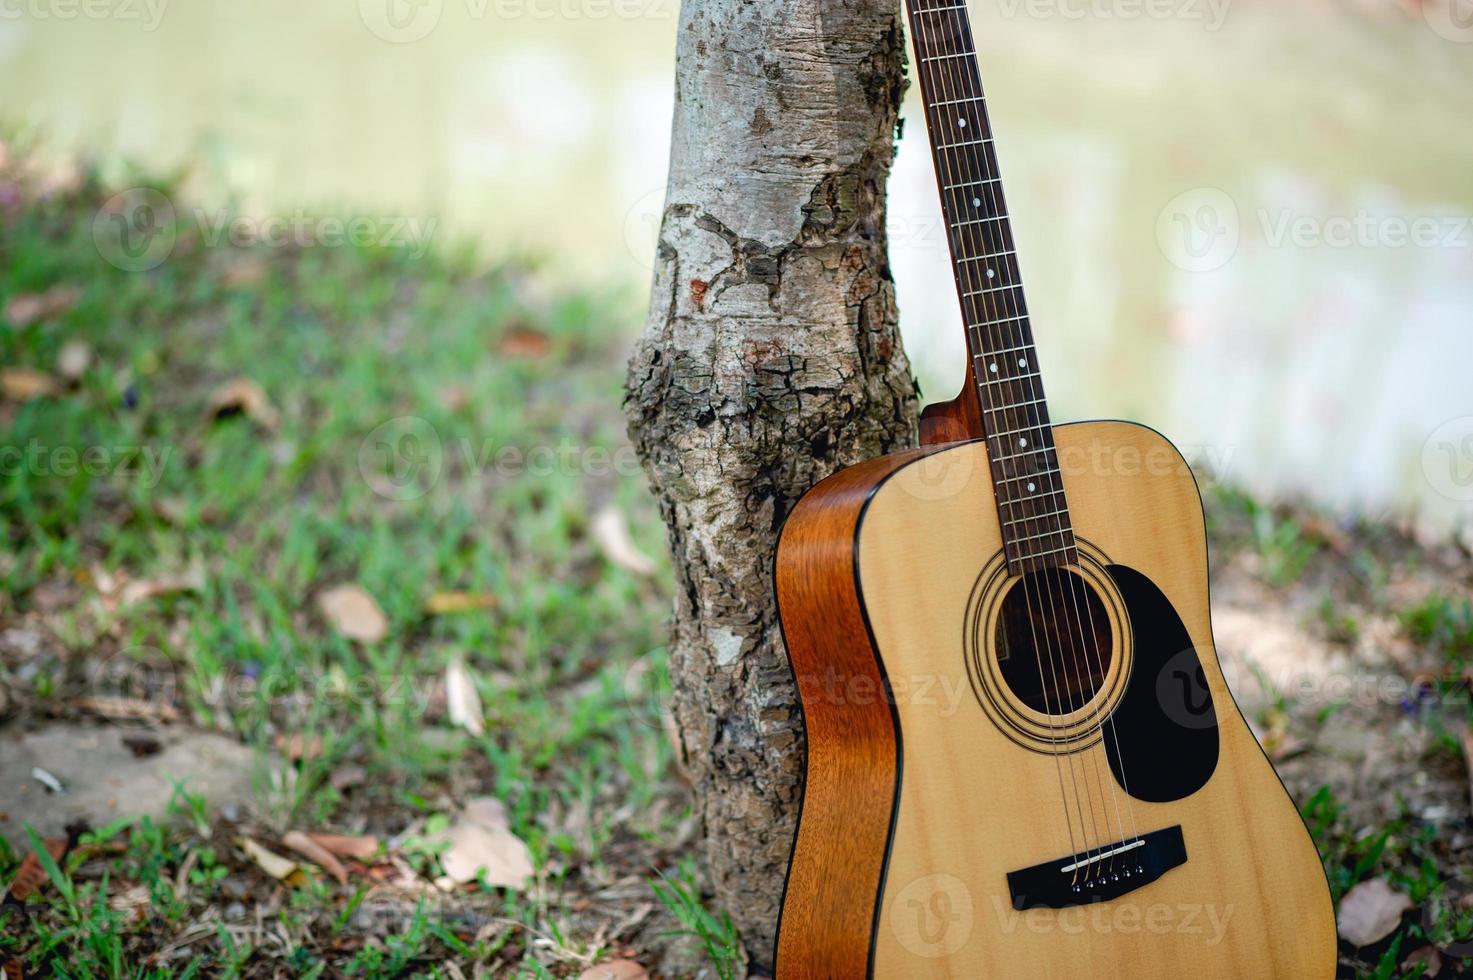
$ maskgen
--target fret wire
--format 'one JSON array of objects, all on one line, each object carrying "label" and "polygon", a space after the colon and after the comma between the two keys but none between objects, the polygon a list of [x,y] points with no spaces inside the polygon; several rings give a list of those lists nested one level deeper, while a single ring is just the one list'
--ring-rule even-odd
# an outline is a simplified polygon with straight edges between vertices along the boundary
[{"label": "fret wire", "polygon": [[[983,349],[973,355],[974,366],[980,360],[992,361],[1009,359],[1010,353],[1016,354],[1034,350],[1033,346],[998,348],[986,348],[987,342],[992,339],[1008,340],[1013,339],[1010,335],[1021,330],[1027,331],[1026,316],[1016,320],[1016,326],[1010,327],[1004,322],[974,325],[968,332]],[[982,327],[997,327],[1005,333],[1001,338],[994,338],[983,335],[981,331]],[[1016,366],[1016,360],[1026,360],[1027,356],[1013,358]],[[1036,370],[1040,367],[1034,363],[1029,366]]]},{"label": "fret wire", "polygon": [[1036,534],[1020,537],[1015,537],[1011,539],[1010,544],[1019,545],[1025,542],[1050,537],[1072,535],[1072,527],[1065,525],[1057,529]]},{"label": "fret wire", "polygon": [[1060,548],[1050,549],[1045,551],[1033,552],[1025,556],[1026,559],[1035,559],[1045,557],[1052,554],[1059,553],[1065,554],[1076,550],[1076,544],[1071,543]]},{"label": "fret wire", "polygon": [[[983,320],[978,323],[971,323],[965,325],[967,330],[980,330],[984,327],[995,327],[1001,323],[1011,323],[1028,319],[1028,314],[1022,312],[1014,317],[1000,317],[995,320]],[[1010,351],[1027,351],[1034,348],[1030,343],[1024,343],[1024,345],[1013,348],[1004,348],[991,351],[991,354],[1006,354]],[[976,357],[983,357],[979,353]]]},{"label": "fret wire", "polygon": [[[981,91],[965,3],[945,0],[937,7],[919,6],[912,0],[910,6],[920,80],[955,276],[973,359],[976,392],[987,436],[1015,444],[1020,434],[1037,443],[1033,448],[990,456],[997,475],[1032,457],[1042,467],[1038,472],[996,477],[994,483],[1001,515],[1010,564],[1038,567],[1053,555],[1076,556],[1053,433],[1046,408],[1006,200],[1000,187],[1001,179],[985,98]],[[1028,521],[1057,523],[1058,529],[1020,536]],[[1062,540],[1063,548],[1033,547],[1055,536]],[[921,15],[934,13],[957,20],[927,20]],[[938,63],[960,61],[958,70]],[[1034,396],[1010,402],[1010,395]],[[1035,486],[1023,496],[1024,485]],[[989,351],[989,342],[1002,345]]]},{"label": "fret wire", "polygon": [[1040,424],[1007,430],[1002,430],[989,434],[993,438],[1017,434],[1027,432],[1041,432],[1052,427],[1044,424]]},{"label": "fret wire", "polygon": [[[973,297],[967,297],[962,300],[965,305],[963,309],[964,319],[969,312],[977,317],[967,324],[967,329],[980,331],[984,328],[992,327],[1005,331],[1005,335],[992,338],[1000,342],[1012,343],[1021,342],[1031,346],[1033,342],[1028,322],[1029,315],[1022,302],[1013,302],[1013,297],[1000,297],[1001,301],[977,299]],[[996,316],[1003,313],[1010,314],[1006,316]],[[979,340],[987,339],[979,336]]]},{"label": "fret wire", "polygon": [[994,141],[990,138],[981,138],[983,139],[958,141],[949,143],[938,144],[934,147],[937,151],[954,149],[959,147],[988,145]]},{"label": "fret wire", "polygon": [[[973,357],[977,358],[985,356],[998,356],[1021,351],[1033,351],[1034,345],[1028,344],[1018,346],[991,350],[985,354],[974,354]],[[970,325],[969,329],[992,325],[985,323],[981,324]],[[1014,319],[1026,319],[1026,316]]]},{"label": "fret wire", "polygon": [[951,223],[948,227],[956,228],[993,222],[1005,222],[1009,219],[1005,216],[973,219]]},{"label": "fret wire", "polygon": [[1061,470],[1055,469],[1048,469],[1035,474],[1026,474],[1014,477],[1006,477],[996,482],[1014,482],[1032,479],[1037,479],[1050,474],[1059,474]]},{"label": "fret wire", "polygon": [[1062,515],[1066,517],[1069,513],[1067,507],[1037,515],[1025,516],[1007,520],[1002,523],[1006,526],[1010,526],[1016,524],[1025,523],[1032,520],[1042,520]]},{"label": "fret wire", "polygon": [[989,380],[979,380],[979,384],[990,385],[998,385],[1010,382],[1016,382],[1031,378],[1036,378],[1041,377],[1040,372],[1035,371],[1023,374],[1004,376],[1000,374]]},{"label": "fret wire", "polygon": [[943,185],[942,190],[952,190],[964,187],[977,186],[985,184],[1000,183],[1000,178],[988,178],[949,185]]},{"label": "fret wire", "polygon": [[1051,446],[1044,446],[1038,448],[1005,455],[995,456],[990,457],[991,460],[999,463],[1030,456],[1047,455],[1054,452],[1055,447]]},{"label": "fret wire", "polygon": [[[968,325],[967,330],[979,330],[985,327],[994,327],[1007,322],[1020,322],[1029,319],[1026,313],[1015,316],[996,319]],[[1011,352],[1032,349],[1032,345],[1025,345],[1016,347],[990,350],[983,353],[973,354],[974,359],[986,356],[993,357]]]},{"label": "fret wire", "polygon": [[962,294],[962,298],[966,298],[987,293],[998,292],[1011,289],[1022,289],[1021,284],[1016,285],[1007,285],[969,291]]},{"label": "fret wire", "polygon": [[[996,327],[1014,332],[1019,335],[1018,339],[1023,339],[1031,345],[1031,337],[1028,323],[1029,315],[1022,302],[1011,303],[1007,300],[997,304],[997,310],[978,309],[978,301],[970,296],[963,299],[965,306],[963,311],[964,315],[969,312],[973,314],[982,313],[987,315],[980,317],[968,325],[968,329],[981,329],[987,327]],[[995,317],[993,314],[1004,310],[1012,315],[1005,317]],[[1007,327],[1007,323],[1018,323],[1017,327]]]},{"label": "fret wire", "polygon": [[[1061,489],[1057,489],[1041,493],[1033,493],[1026,497],[1000,501],[1003,506],[1016,506],[1027,503],[1031,503],[1042,498],[1057,495],[1061,495],[1065,492]],[[1067,513],[1067,509],[1060,512]],[[1012,523],[1010,520],[1003,523]],[[1023,521],[1028,518],[1022,518]]]},{"label": "fret wire", "polygon": [[985,96],[980,94],[972,97],[944,100],[927,104],[929,108],[937,108],[949,105],[970,103],[977,102],[985,102]]},{"label": "fret wire", "polygon": [[[997,411],[1003,411],[1044,403],[1044,398],[1038,398],[1020,402],[1016,402],[1010,405],[994,410]],[[984,412],[992,412],[992,409],[984,409]]]}]

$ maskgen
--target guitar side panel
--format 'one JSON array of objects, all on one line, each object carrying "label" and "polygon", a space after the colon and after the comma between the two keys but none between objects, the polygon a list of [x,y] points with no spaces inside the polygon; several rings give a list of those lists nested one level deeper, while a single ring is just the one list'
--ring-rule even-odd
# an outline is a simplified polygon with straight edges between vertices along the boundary
[{"label": "guitar side panel", "polygon": [[[1202,516],[1194,481],[1177,451],[1152,430],[1123,423],[1083,423],[1054,429],[1073,524],[1079,536],[1116,563],[1139,571],[1160,589],[1186,628],[1215,707],[1221,753],[1210,781],[1181,799],[1159,803],[1130,798],[1116,786],[1102,742],[1066,756],[1070,767],[1008,739],[981,707],[965,663],[963,636],[974,582],[1001,542],[982,442],[953,448],[888,479],[864,512],[858,538],[860,600],[892,689],[902,748],[900,790],[870,968],[873,976],[891,977],[1332,977],[1336,966],[1333,910],[1317,854],[1299,815],[1235,706],[1212,648]],[[1071,778],[1085,788],[1072,794],[1080,825],[1093,824],[1099,843],[1180,825],[1188,860],[1139,890],[1100,905],[1014,912],[1005,876],[1076,851],[1059,813]]]},{"label": "guitar side panel", "polygon": [[778,978],[855,978],[867,976],[872,934],[899,775],[898,737],[883,671],[872,645],[855,580],[855,545],[860,516],[875,490],[889,475],[928,452],[918,450],[866,461],[835,474],[809,491],[798,503],[784,525],[776,556],[775,575],[780,618],[787,652],[800,692],[806,739],[805,780],[798,825],[783,898],[775,965]]}]

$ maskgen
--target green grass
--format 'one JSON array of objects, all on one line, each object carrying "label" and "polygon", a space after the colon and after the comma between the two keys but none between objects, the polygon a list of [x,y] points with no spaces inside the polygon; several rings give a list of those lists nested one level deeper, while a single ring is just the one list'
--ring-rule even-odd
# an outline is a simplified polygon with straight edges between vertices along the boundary
[{"label": "green grass", "polygon": [[[93,242],[94,220],[111,191],[89,178],[81,186],[18,208],[0,223],[0,305],[61,286],[81,289],[76,304],[50,320],[0,330],[0,364],[53,374],[65,343],[82,340],[94,353],[87,373],[52,396],[0,403],[2,445],[22,449],[0,472],[0,613],[47,639],[38,662],[0,661],[21,716],[73,717],[78,694],[171,700],[186,721],[232,734],[260,749],[259,806],[248,818],[263,831],[353,827],[388,836],[470,792],[494,794],[509,806],[512,830],[529,843],[546,884],[535,896],[496,892],[484,897],[513,927],[482,939],[423,909],[397,935],[371,944],[340,914],[351,893],[306,889],[293,894],[285,932],[303,942],[260,948],[228,923],[192,944],[191,970],[248,976],[268,964],[388,977],[449,958],[484,958],[529,975],[561,975],[597,932],[568,909],[621,874],[656,880],[687,806],[671,772],[671,750],[657,723],[659,687],[630,688],[625,677],[663,646],[667,575],[637,577],[609,563],[589,535],[590,518],[604,505],[620,509],[646,553],[665,556],[658,516],[625,439],[618,404],[633,302],[597,292],[543,293],[532,270],[513,264],[488,269],[444,242],[421,257],[395,247],[212,247],[181,229],[172,255],[153,270],[133,272],[110,265]],[[117,832],[121,849],[53,872],[48,902],[25,924],[8,915],[0,950],[31,965],[81,976],[149,975],[137,959],[229,895],[220,889],[245,872],[204,802],[183,793],[166,828],[150,823]],[[380,643],[346,640],[316,610],[314,595],[338,583],[357,583],[377,599],[390,624]],[[482,737],[451,726],[435,691],[447,662],[465,656],[487,713]],[[105,576],[154,581],[195,567],[204,571],[198,589],[109,609],[94,598]],[[275,426],[243,414],[209,418],[211,394],[238,375],[257,382],[278,414]],[[495,596],[493,609],[431,616],[425,600],[447,590]],[[140,919],[109,912],[106,898],[140,882],[160,898]],[[322,736],[322,753],[291,765],[269,751],[290,732]],[[334,790],[330,776],[348,763],[368,770],[360,786]],[[190,850],[199,853],[182,903],[171,878]],[[0,857],[8,881],[26,841],[14,838]],[[335,952],[305,931],[333,927],[345,938]],[[106,865],[104,875],[73,886],[69,874]],[[50,608],[46,590],[70,591],[75,600]]]},{"label": "green grass", "polygon": [[689,861],[682,863],[676,875],[664,877],[653,885],[657,896],[683,928],[676,934],[694,937],[698,939],[714,967],[718,980],[732,980],[743,975],[744,962],[739,937],[729,917],[725,913],[715,914],[702,904],[693,864]]},{"label": "green grass", "polygon": [[1402,625],[1410,637],[1436,651],[1454,664],[1465,665],[1473,656],[1473,601],[1466,596],[1451,596],[1437,591],[1420,602],[1402,611],[1399,616]]},{"label": "green grass", "polygon": [[[709,901],[692,857],[694,820],[662,727],[668,575],[658,513],[623,435],[620,381],[635,301],[595,291],[544,292],[533,269],[514,263],[489,268],[445,241],[432,248],[212,246],[180,228],[173,252],[158,267],[133,273],[106,261],[94,238],[99,211],[114,191],[89,176],[80,186],[24,200],[0,216],[0,303],[74,287],[76,302],[26,327],[0,326],[0,367],[54,374],[66,344],[86,343],[91,366],[44,398],[0,398],[0,623],[38,638],[30,652],[0,646],[0,721],[6,728],[93,719],[80,705],[86,696],[142,699],[178,712],[173,728],[218,730],[256,748],[252,807],[229,818],[184,785],[165,814],[96,829],[45,871],[45,884],[23,907],[0,907],[0,963],[15,957],[31,972],[77,977],[452,976],[486,968],[493,976],[570,977],[603,958],[633,956],[650,965],[672,947],[679,976],[740,977],[745,961],[730,918]],[[1397,977],[1403,951],[1473,936],[1473,916],[1457,901],[1471,875],[1442,828],[1407,811],[1368,824],[1303,769],[1285,777],[1301,795],[1337,899],[1367,877],[1383,876],[1424,910],[1379,948],[1340,952],[1355,976]],[[441,876],[444,847],[434,840],[467,797],[490,794],[506,803],[511,830],[529,845],[539,875],[524,892],[476,884],[445,899],[433,888],[389,898],[357,870],[344,887],[321,875],[279,884],[249,862],[236,841],[248,834],[272,846],[289,829],[376,834],[422,885]],[[1279,594],[1315,589],[1320,632],[1353,648],[1396,571],[1379,538],[1356,527],[1348,554],[1328,545],[1324,521],[1223,488],[1208,498],[1214,558],[1244,554],[1255,577]],[[1403,632],[1430,655],[1460,664],[1473,657],[1473,609],[1453,584],[1398,616]],[[373,595],[389,622],[382,641],[353,642],[325,622],[314,597],[347,582]],[[612,565],[591,536],[592,516],[608,505],[627,517],[637,544],[663,564],[650,579]],[[467,662],[486,714],[484,736],[450,724],[441,679],[455,657]],[[261,386],[273,411],[214,417],[208,408],[223,384],[243,375]],[[187,576],[191,586],[128,605],[111,603],[103,585]],[[34,844],[21,828],[0,823],[0,881],[9,882]],[[494,596],[493,608],[433,615],[426,600],[443,591]],[[320,740],[320,751],[284,759],[279,746],[291,735]],[[1305,723],[1265,679],[1268,708],[1292,725]],[[1439,741],[1442,764],[1461,752],[1456,730]],[[352,766],[365,775],[341,786],[333,778]]]}]

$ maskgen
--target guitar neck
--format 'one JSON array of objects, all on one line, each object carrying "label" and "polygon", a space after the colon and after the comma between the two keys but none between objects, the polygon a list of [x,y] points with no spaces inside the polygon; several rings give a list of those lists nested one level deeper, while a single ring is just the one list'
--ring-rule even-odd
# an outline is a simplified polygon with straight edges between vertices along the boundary
[{"label": "guitar neck", "polygon": [[1077,555],[1023,289],[1021,275],[966,6],[954,0],[908,0],[909,20],[957,291],[964,323],[972,378],[988,448],[1007,565],[1014,575],[1046,566],[1076,563]]}]

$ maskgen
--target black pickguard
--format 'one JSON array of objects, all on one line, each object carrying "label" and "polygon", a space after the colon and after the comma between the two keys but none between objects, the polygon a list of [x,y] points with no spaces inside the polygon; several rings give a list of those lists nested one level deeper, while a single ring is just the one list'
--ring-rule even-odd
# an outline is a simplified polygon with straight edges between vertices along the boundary
[{"label": "black pickguard", "polygon": [[1109,763],[1117,781],[1133,797],[1153,803],[1182,799],[1204,786],[1214,772],[1219,752],[1219,734],[1213,700],[1205,680],[1200,659],[1181,620],[1161,590],[1140,572],[1120,564],[1105,567],[1119,590],[1127,610],[1134,638],[1134,663],[1127,689],[1111,717],[1112,734],[1103,739]]}]

